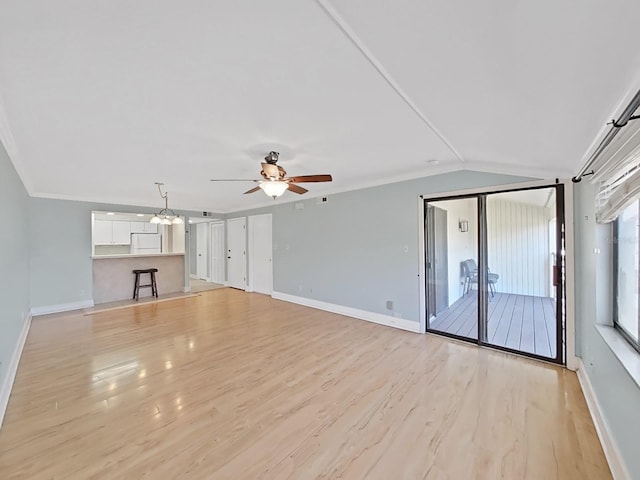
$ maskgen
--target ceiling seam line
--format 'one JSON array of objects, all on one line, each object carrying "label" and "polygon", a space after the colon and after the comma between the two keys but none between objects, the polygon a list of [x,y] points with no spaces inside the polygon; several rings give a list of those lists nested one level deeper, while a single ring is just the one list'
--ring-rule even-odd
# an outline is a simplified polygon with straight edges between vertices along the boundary
[{"label": "ceiling seam line", "polygon": [[2,145],[25,189],[30,196],[34,190],[25,165],[21,161],[18,148],[15,141],[15,138],[10,127],[2,95],[0,92],[0,143]]},{"label": "ceiling seam line", "polygon": [[402,89],[389,73],[384,68],[381,63],[365,45],[363,41],[359,38],[346,22],[333,7],[328,0],[315,0],[332,20],[343,32],[373,66],[391,87],[427,126],[446,146],[461,162],[465,161],[461,154],[455,148],[421,111],[408,95]]}]

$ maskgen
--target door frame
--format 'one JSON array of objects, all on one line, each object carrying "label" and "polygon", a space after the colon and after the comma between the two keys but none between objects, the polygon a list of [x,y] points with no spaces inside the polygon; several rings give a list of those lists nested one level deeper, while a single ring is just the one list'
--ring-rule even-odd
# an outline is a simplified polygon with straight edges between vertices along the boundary
[{"label": "door frame", "polygon": [[[580,361],[575,354],[575,276],[573,247],[574,243],[573,214],[573,185],[570,179],[553,179],[509,184],[438,193],[423,194],[417,197],[418,207],[418,220],[419,288],[420,294],[419,299],[420,333],[436,334],[427,331],[426,305],[427,283],[425,264],[425,201],[450,200],[480,195],[485,195],[537,188],[545,188],[560,186],[557,200],[558,204],[564,206],[564,214],[562,223],[558,218],[558,224],[564,224],[564,257],[565,267],[564,296],[562,303],[558,302],[558,310],[564,307],[564,324],[563,335],[558,335],[558,342],[564,341],[564,365],[571,370],[577,370]],[[516,354],[553,363],[551,359],[489,345],[480,344],[472,339],[472,343],[488,348],[503,350]],[[558,245],[562,240],[562,235],[558,235]],[[562,328],[561,323],[557,328]],[[565,195],[559,195],[563,191]]]}]

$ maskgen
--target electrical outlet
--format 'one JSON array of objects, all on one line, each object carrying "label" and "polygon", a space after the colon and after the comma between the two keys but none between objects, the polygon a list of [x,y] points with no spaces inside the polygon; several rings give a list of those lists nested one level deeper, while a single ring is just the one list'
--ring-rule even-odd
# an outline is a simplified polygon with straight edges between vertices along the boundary
[{"label": "electrical outlet", "polygon": [[328,197],[324,196],[325,197],[318,197],[317,200],[317,204],[323,204],[328,202]]},{"label": "electrical outlet", "polygon": [[386,309],[389,310],[393,310],[394,304],[393,306],[393,301],[389,300],[387,301],[386,302]]}]

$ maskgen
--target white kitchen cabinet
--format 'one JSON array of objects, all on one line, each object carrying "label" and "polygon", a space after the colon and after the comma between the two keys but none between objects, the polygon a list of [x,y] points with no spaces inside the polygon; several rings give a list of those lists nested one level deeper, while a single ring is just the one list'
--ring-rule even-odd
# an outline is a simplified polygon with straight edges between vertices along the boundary
[{"label": "white kitchen cabinet", "polygon": [[94,222],[93,239],[94,245],[131,245],[131,239],[130,222],[120,221],[109,221],[97,220]]},{"label": "white kitchen cabinet", "polygon": [[130,222],[131,233],[157,233],[157,224],[152,224],[148,222],[143,222],[138,221],[134,222]]},{"label": "white kitchen cabinet", "polygon": [[112,236],[113,244],[126,245],[131,245],[131,237],[130,226],[129,222],[121,221],[112,221]]},{"label": "white kitchen cabinet", "polygon": [[93,241],[94,245],[108,245],[112,244],[112,221],[103,221],[97,220],[94,222],[93,237]]},{"label": "white kitchen cabinet", "polygon": [[131,233],[145,233],[145,225],[147,222],[136,221],[134,222],[130,222],[130,229]]}]

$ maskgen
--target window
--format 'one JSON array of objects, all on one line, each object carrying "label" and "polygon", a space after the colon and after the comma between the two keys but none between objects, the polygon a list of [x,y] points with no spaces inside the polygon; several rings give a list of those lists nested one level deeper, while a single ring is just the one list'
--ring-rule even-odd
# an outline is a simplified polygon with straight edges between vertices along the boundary
[{"label": "window", "polygon": [[621,212],[615,222],[614,263],[615,267],[614,276],[615,280],[614,289],[614,325],[622,332],[626,338],[636,349],[640,351],[640,320],[639,313],[640,263],[640,201],[636,200]]}]

